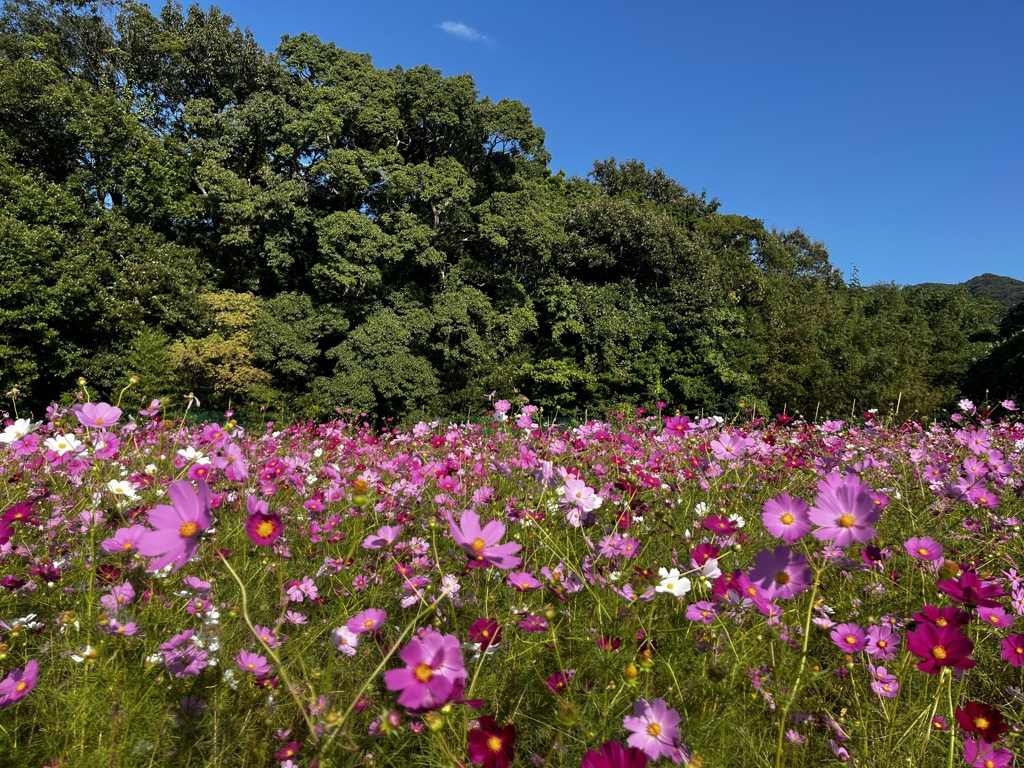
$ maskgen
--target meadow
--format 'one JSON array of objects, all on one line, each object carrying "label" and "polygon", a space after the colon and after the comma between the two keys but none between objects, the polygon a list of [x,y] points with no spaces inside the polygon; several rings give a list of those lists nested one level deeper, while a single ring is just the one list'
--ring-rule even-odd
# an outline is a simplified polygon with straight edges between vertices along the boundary
[{"label": "meadow", "polygon": [[410,428],[374,427],[364,414],[339,412],[336,421],[245,429],[230,418],[192,426],[156,401],[138,411],[88,399],[69,407],[52,406],[38,422],[11,412],[0,427],[0,762],[5,766],[396,766],[723,766],[1010,766],[1021,747],[1024,657],[1024,550],[1020,539],[1024,427],[1012,402],[979,406],[964,400],[949,420],[927,424],[871,413],[817,423],[787,417],[697,418],[657,408],[569,426],[547,425],[531,404],[496,400],[485,424],[421,422]]}]

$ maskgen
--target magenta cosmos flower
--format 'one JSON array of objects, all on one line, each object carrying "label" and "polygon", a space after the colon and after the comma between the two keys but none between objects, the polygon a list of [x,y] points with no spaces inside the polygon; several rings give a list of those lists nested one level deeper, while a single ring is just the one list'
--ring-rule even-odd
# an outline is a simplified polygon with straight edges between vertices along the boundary
[{"label": "magenta cosmos flower", "polygon": [[965,739],[964,750],[964,761],[973,768],[1011,768],[1013,755],[1009,750],[997,747],[982,740],[969,736]]},{"label": "magenta cosmos flower", "polygon": [[1019,667],[1024,665],[1024,634],[1019,634],[1011,633],[1001,643],[1002,648],[1001,653],[1001,658],[1010,661],[1012,667]]},{"label": "magenta cosmos flower", "polygon": [[158,557],[148,565],[148,570],[156,571],[168,565],[173,565],[173,570],[178,570],[193,556],[198,548],[198,536],[213,523],[210,515],[211,493],[205,481],[198,481],[198,493],[188,481],[177,481],[170,484],[167,489],[173,505],[158,505],[148,512],[149,523],[157,529],[143,535],[138,544],[139,553],[148,557]]},{"label": "magenta cosmos flower", "polygon": [[789,599],[809,589],[813,570],[808,566],[806,557],[799,553],[793,553],[788,546],[779,546],[774,551],[762,550],[756,555],[754,564],[749,573],[750,581],[763,590],[766,599]]},{"label": "magenta cosmos flower", "polygon": [[[811,534],[820,540],[831,541],[838,547],[844,547],[854,543],[866,543],[878,534],[872,526],[880,519],[880,512],[870,495],[868,485],[842,482],[840,485],[833,481],[834,485],[820,489],[814,505],[807,511],[811,522],[820,527]],[[824,480],[819,486],[826,485]]]},{"label": "magenta cosmos flower", "polygon": [[830,636],[835,645],[847,653],[853,653],[861,651],[865,649],[867,645],[868,639],[867,633],[855,623],[845,623],[836,626],[831,633]]},{"label": "magenta cosmos flower", "polygon": [[959,578],[942,581],[938,582],[937,586],[954,600],[972,608],[977,606],[990,607],[996,607],[1000,605],[995,598],[1005,596],[1005,592],[999,585],[984,581],[975,573],[967,571],[961,574]]},{"label": "magenta cosmos flower", "polygon": [[15,668],[0,684],[0,709],[8,707],[24,699],[36,686],[38,671],[38,663],[34,660],[29,660],[24,670]]},{"label": "magenta cosmos flower", "polygon": [[645,753],[637,748],[631,747],[625,749],[617,742],[607,742],[600,747],[600,751],[588,750],[581,762],[581,768],[647,768],[648,759]]},{"label": "magenta cosmos flower", "polygon": [[513,542],[498,544],[505,532],[505,526],[497,520],[491,520],[481,529],[479,515],[468,509],[461,516],[458,527],[455,523],[454,519],[450,520],[450,530],[453,540],[469,555],[469,567],[485,567],[493,565],[500,569],[510,569],[518,567],[521,562],[520,558],[512,556],[522,548],[519,543]]},{"label": "magenta cosmos flower", "polygon": [[274,543],[281,536],[283,529],[283,524],[279,514],[270,512],[267,502],[258,499],[251,494],[247,500],[247,509],[249,513],[245,522],[245,531],[251,542],[258,546],[268,546]]},{"label": "magenta cosmos flower", "polygon": [[762,509],[762,518],[765,526],[771,535],[781,539],[788,543],[792,543],[800,539],[810,531],[811,527],[808,516],[809,504],[801,498],[795,498],[786,493],[782,493],[765,502]]},{"label": "magenta cosmos flower", "polygon": [[122,414],[121,409],[106,403],[87,403],[74,411],[75,415],[83,426],[91,428],[107,428],[117,423]]},{"label": "magenta cosmos flower", "polygon": [[678,727],[680,717],[676,710],[668,708],[663,699],[655,699],[650,703],[643,699],[638,699],[634,705],[634,715],[625,717],[623,723],[625,729],[634,732],[627,739],[628,744],[641,750],[651,759],[655,760],[662,756],[672,757],[678,752],[680,745],[680,733]]},{"label": "magenta cosmos flower", "polygon": [[414,637],[400,652],[400,657],[407,667],[385,672],[384,679],[387,689],[399,692],[398,703],[412,710],[435,709],[445,705],[452,697],[457,685],[461,688],[466,678],[463,659],[458,638],[452,635],[443,635],[437,632],[430,632],[423,637]]},{"label": "magenta cosmos flower", "polygon": [[952,667],[963,670],[970,669],[977,664],[968,657],[974,648],[973,642],[952,626],[937,626],[927,623],[921,623],[915,631],[906,632],[907,649],[922,659],[918,664],[918,669],[929,674],[937,674],[942,667]]}]

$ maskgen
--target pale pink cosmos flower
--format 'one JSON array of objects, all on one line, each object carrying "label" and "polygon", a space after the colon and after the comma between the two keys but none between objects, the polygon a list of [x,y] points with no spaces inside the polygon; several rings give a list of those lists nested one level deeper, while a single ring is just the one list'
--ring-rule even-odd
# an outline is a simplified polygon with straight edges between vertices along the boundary
[{"label": "pale pink cosmos flower", "polygon": [[337,650],[349,656],[353,656],[359,644],[359,636],[345,626],[333,629],[330,636],[332,643]]},{"label": "pale pink cosmos flower", "polygon": [[81,424],[86,427],[93,428],[107,428],[117,423],[122,414],[121,409],[106,403],[87,403],[78,408],[72,409]]},{"label": "pale pink cosmos flower", "polygon": [[639,699],[634,704],[634,715],[624,717],[623,727],[633,733],[626,739],[629,745],[641,750],[652,760],[656,760],[663,756],[668,757],[679,763],[675,758],[681,745],[678,725],[680,717],[677,711],[668,707],[663,699],[655,699],[649,703],[644,699]]},{"label": "pale pink cosmos flower", "polygon": [[493,565],[500,569],[513,569],[520,565],[521,559],[512,555],[522,548],[518,542],[498,543],[506,531],[504,524],[496,520],[491,520],[481,529],[479,516],[470,509],[462,513],[458,526],[450,518],[450,532],[453,540],[469,555],[469,567],[485,567]]}]

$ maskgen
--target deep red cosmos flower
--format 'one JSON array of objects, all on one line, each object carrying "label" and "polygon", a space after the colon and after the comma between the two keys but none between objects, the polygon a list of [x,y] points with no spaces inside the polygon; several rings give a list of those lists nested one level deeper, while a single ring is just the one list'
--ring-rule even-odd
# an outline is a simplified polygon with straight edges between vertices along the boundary
[{"label": "deep red cosmos flower", "polygon": [[940,627],[924,622],[917,629],[906,634],[908,650],[924,659],[918,663],[918,669],[929,674],[937,674],[942,667],[952,667],[964,670],[974,667],[977,663],[968,657],[974,648],[974,643],[957,629],[951,626]]},{"label": "deep red cosmos flower", "polygon": [[485,651],[492,645],[496,645],[501,642],[502,628],[498,623],[497,618],[480,618],[469,629],[469,637],[471,642],[479,644],[481,651]]},{"label": "deep red cosmos flower", "polygon": [[514,746],[516,738],[516,731],[514,725],[510,724],[500,729],[494,717],[484,716],[479,719],[479,728],[470,731],[468,735],[468,750],[470,758],[475,765],[481,765],[485,768],[508,768],[514,757]]},{"label": "deep red cosmos flower", "polygon": [[957,708],[956,713],[957,721],[964,730],[977,734],[986,742],[993,743],[999,740],[1003,734],[1009,730],[1009,726],[1003,720],[1001,712],[990,705],[977,702],[968,702],[964,708]]}]

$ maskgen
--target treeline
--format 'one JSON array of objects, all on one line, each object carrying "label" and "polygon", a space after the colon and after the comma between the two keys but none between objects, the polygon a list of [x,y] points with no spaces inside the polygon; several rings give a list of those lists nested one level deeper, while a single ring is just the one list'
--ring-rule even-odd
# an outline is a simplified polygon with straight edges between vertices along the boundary
[{"label": "treeline", "polygon": [[7,0],[0,24],[0,386],[39,406],[67,391],[84,375],[94,392],[117,392],[133,374],[141,397],[195,392],[207,407],[254,403],[331,416],[338,405],[401,418],[480,413],[487,392],[522,392],[535,403],[568,416],[660,401],[691,411],[729,411],[738,405],[821,413],[901,403],[902,411],[928,413],[971,391],[971,367],[988,364],[985,374],[1009,396],[1021,378],[1006,372],[1022,361],[1006,345],[1020,336],[1020,322],[999,325],[1006,310],[960,288],[847,284],[823,247],[801,231],[768,231],[760,220],[719,212],[719,203],[634,160],[597,162],[587,180],[551,173],[542,130],[519,101],[481,98],[470,75],[447,77],[429,67],[376,69],[367,55],[346,52],[307,33],[287,38],[269,55],[219,11],[168,5],[156,16],[144,4]]}]

